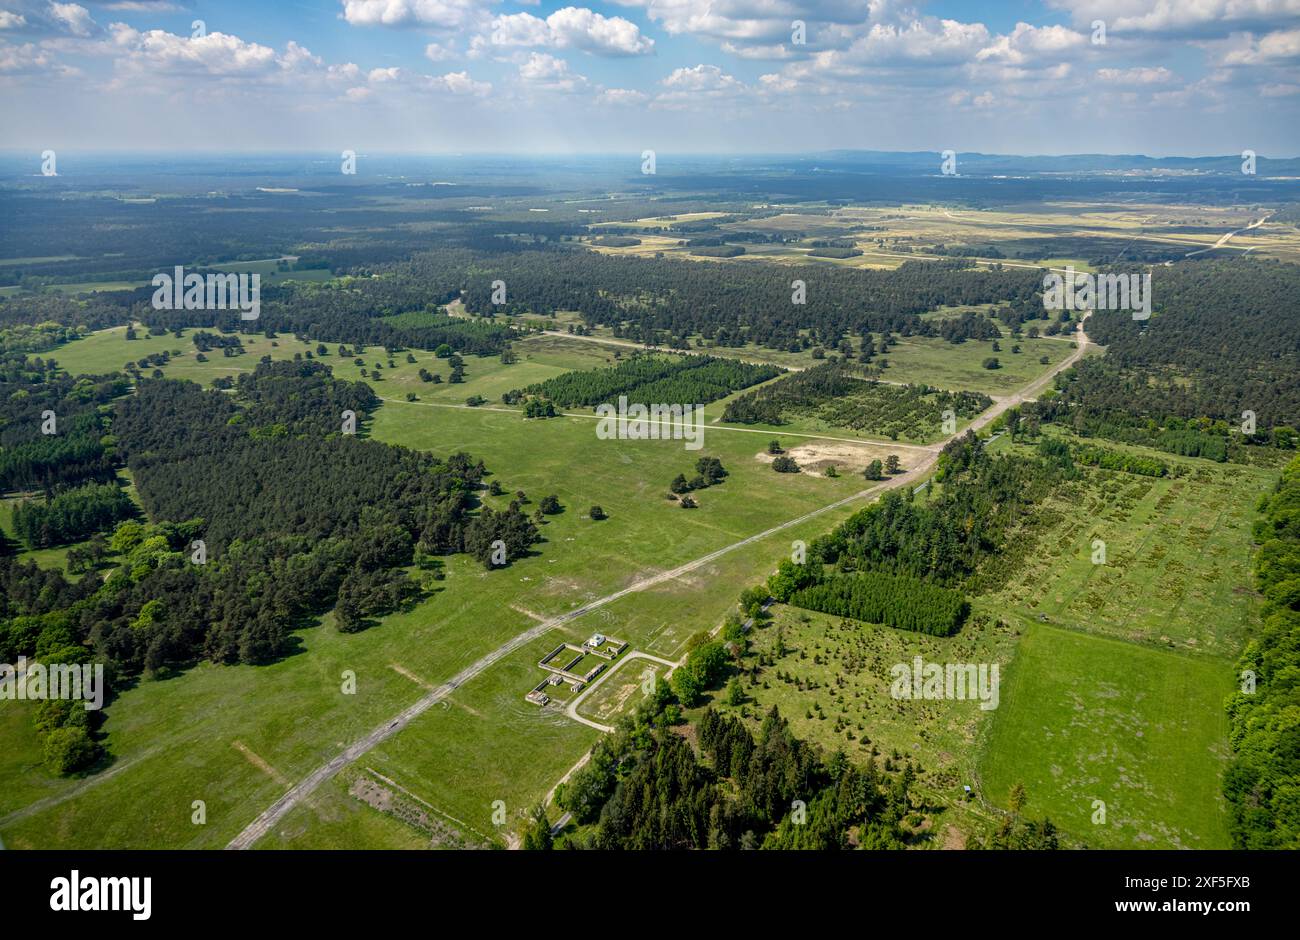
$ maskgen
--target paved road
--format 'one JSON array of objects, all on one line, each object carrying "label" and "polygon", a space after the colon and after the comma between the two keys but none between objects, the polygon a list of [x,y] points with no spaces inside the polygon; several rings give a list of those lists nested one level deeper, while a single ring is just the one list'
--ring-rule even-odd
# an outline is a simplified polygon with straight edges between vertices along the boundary
[{"label": "paved road", "polygon": [[[1243,232],[1257,228],[1261,225],[1268,219],[1272,212],[1270,211],[1259,219],[1240,229],[1229,232],[1220,237],[1216,243],[1208,247],[1192,251],[1186,253],[1185,257],[1189,258],[1202,253],[1213,251],[1227,244],[1232,237]],[[1164,263],[1167,267],[1173,263],[1170,260]]]},{"label": "paved road", "polygon": [[[680,577],[712,562],[722,556],[863,498],[878,495],[889,489],[911,484],[928,473],[938,457],[938,452],[927,452],[921,462],[904,472],[885,481],[714,551],[676,568],[637,581],[629,586],[536,625],[488,653],[347,748],[294,785],[261,814],[227,845],[227,849],[245,849],[254,844],[318,787],[348,765],[403,729],[419,716],[490,666],[551,630],[623,597]],[[1016,394],[998,401],[973,421],[967,430],[978,431],[1008,409],[1027,400],[1047,386],[1055,375],[1075,362],[1085,353],[1088,342],[1081,320],[1078,332],[1079,347],[1067,358]]]}]

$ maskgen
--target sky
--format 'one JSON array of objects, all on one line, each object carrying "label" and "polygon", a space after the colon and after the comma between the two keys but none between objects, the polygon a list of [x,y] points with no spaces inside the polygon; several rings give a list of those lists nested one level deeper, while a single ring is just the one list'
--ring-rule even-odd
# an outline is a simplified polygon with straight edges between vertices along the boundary
[{"label": "sky", "polygon": [[481,153],[787,153],[836,149],[917,150],[1020,154],[1141,153],[1153,156],[1233,154],[1249,149],[1268,157],[1300,156],[1300,0],[621,0],[591,3],[537,0],[128,0],[69,2],[0,0],[0,149],[24,149]]}]

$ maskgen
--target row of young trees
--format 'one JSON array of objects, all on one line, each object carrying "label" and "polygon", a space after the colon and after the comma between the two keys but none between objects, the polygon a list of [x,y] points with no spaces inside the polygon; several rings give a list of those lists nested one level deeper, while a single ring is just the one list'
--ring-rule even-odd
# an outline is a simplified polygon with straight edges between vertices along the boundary
[{"label": "row of young trees", "polygon": [[780,425],[786,423],[786,411],[809,411],[825,402],[850,396],[864,389],[864,383],[857,369],[843,361],[829,360],[805,370],[792,373],[759,389],[741,395],[729,402],[723,414],[723,421],[738,423]]},{"label": "row of young trees", "polygon": [[1071,448],[1073,460],[1079,464],[1147,476],[1162,477],[1170,474],[1170,466],[1164,461],[1152,457],[1088,445]]},{"label": "row of young trees", "polygon": [[787,593],[782,587],[787,581],[784,571],[775,576],[774,596],[797,607],[871,623],[938,636],[948,636],[958,632],[969,611],[969,603],[959,591],[941,587],[906,575],[869,571],[854,574],[824,577],[812,566],[795,566],[787,560],[782,565],[810,568],[811,581]]},{"label": "row of young trees", "polygon": [[992,399],[982,393],[963,391],[953,392],[919,384],[901,386],[881,383],[863,376],[863,367],[844,360],[832,359],[805,370],[791,374],[733,399],[724,410],[723,420],[738,423],[780,425],[788,422],[792,416],[812,415],[836,427],[864,430],[896,439],[902,436],[928,440],[941,428],[944,412],[951,410],[956,418],[972,418],[991,405]]}]

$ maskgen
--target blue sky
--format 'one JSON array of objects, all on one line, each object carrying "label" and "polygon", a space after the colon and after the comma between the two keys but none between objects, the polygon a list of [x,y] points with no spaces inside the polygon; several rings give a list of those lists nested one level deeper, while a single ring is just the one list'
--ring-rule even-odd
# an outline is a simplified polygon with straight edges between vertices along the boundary
[{"label": "blue sky", "polygon": [[1251,149],[1268,156],[1300,155],[1300,0],[932,0],[615,0],[599,3],[504,0],[128,0],[68,2],[0,0],[0,92],[4,100],[1,146],[15,148],[207,150],[353,149],[359,152],[641,152],[795,151],[840,148],[1046,153],[1229,154]]}]

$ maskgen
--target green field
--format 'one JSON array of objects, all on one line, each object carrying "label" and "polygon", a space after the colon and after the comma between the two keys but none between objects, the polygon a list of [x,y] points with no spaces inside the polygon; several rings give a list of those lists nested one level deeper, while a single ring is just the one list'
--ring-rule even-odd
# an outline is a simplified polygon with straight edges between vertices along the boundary
[{"label": "green field", "polygon": [[[361,356],[370,375],[366,379],[381,398],[403,398],[412,391],[423,401],[460,404],[477,393],[499,408],[502,392],[575,369],[600,367],[614,363],[614,348],[559,337],[533,335],[522,338],[513,345],[520,361],[507,367],[496,357],[467,357],[465,383],[452,384],[447,381],[451,371],[447,361],[426,350],[410,350],[417,362],[407,363],[407,350],[390,357],[396,368],[388,369],[389,358],[380,347],[369,347]],[[261,357],[268,354],[278,361],[311,351],[315,356],[318,343],[303,343],[288,334],[269,339],[261,333],[239,334],[246,354],[228,358],[216,349],[207,352],[208,362],[197,361],[191,330],[184,330],[180,339],[171,334],[150,337],[138,329],[138,339],[126,341],[124,326],[101,331],[51,351],[48,355],[71,373],[101,374],[122,369],[126,363],[165,351],[174,355],[163,371],[169,378],[185,378],[208,386],[214,378],[252,371]],[[354,356],[342,360],[337,354],[338,344],[327,344],[327,355],[319,358],[340,378],[355,381],[362,379]],[[442,383],[423,382],[417,374],[421,368],[442,377]]]},{"label": "green field", "polygon": [[[1044,502],[1042,516],[1047,524],[1036,545],[1014,546],[1000,566],[1016,573],[996,596],[999,604],[1025,621],[1042,621],[1119,639],[1235,658],[1254,615],[1254,600],[1250,570],[1250,531],[1256,499],[1273,485],[1276,470],[1186,458],[1106,442],[1106,447],[1140,453],[1188,469],[1188,475],[1173,479],[1098,470],[1087,471],[1085,481]],[[1097,540],[1105,544],[1105,564],[1092,563]]]},{"label": "green field", "polygon": [[[902,700],[891,697],[891,667],[901,663],[910,666],[917,655],[927,663],[996,663],[1003,672],[1017,644],[1015,631],[991,618],[970,622],[955,637],[939,638],[829,616],[778,604],[771,607],[772,619],[759,624],[751,636],[754,652],[774,656],[774,661],[741,685],[747,701],[739,706],[722,706],[722,693],[712,693],[714,707],[746,718],[754,731],[773,704],[790,722],[793,733],[830,751],[841,750],[856,760],[876,759],[878,763],[908,758],[917,769],[917,790],[954,809],[937,828],[940,833],[951,822],[964,831],[984,829],[988,823],[978,804],[962,805],[963,786],[976,784],[974,758],[977,742],[993,712],[981,709],[979,700]],[[786,654],[775,657],[779,637]]]},{"label": "green field", "polygon": [[[993,352],[990,341],[971,340],[958,344],[931,337],[903,337],[880,358],[888,359],[888,366],[880,378],[894,382],[926,384],[945,389],[979,391],[993,396],[1004,395],[1019,389],[1070,355],[1074,347],[1074,341],[1054,338],[1018,339],[1005,335],[999,341],[1001,352]],[[998,359],[1001,367],[994,370],[984,369],[981,363],[990,356]],[[1011,353],[1012,346],[1019,344],[1021,353]],[[1050,361],[1045,365],[1039,361],[1044,355]]]},{"label": "green field", "polygon": [[[811,542],[862,505],[860,500],[747,544],[650,586],[640,582],[867,488],[860,475],[775,474],[763,455],[768,438],[830,432],[806,423],[777,430],[716,426],[726,401],[708,405],[703,450],[687,451],[680,441],[601,441],[590,416],[526,421],[500,394],[567,371],[610,365],[618,347],[568,337],[532,335],[514,342],[518,363],[467,356],[465,383],[450,384],[447,361],[422,351],[360,354],[382,404],[364,431],[370,437],[443,455],[463,450],[483,461],[504,494],[482,499],[500,509],[523,489],[530,515],[544,495],[556,494],[565,510],[546,519],[535,553],[498,572],[452,556],[436,594],[356,635],[338,634],[330,617],[299,632],[300,651],[268,667],[198,665],[175,677],[137,683],[109,703],[104,731],[111,764],[85,780],[57,778],[42,767],[28,703],[1,702],[0,833],[8,847],[222,847],[289,786],[453,675],[527,629],[618,590],[640,588],[508,654],[316,791],[260,842],[258,848],[413,847],[437,844],[439,838],[359,799],[352,790],[369,774],[472,840],[510,845],[524,816],[587,751],[600,733],[563,715],[564,692],[545,709],[523,699],[546,676],[536,662],[561,640],[580,643],[596,630],[630,642],[631,648],[676,661],[690,636],[720,623],[741,589],[760,582],[797,539]],[[924,637],[778,606],[752,636],[757,650],[770,651],[780,628],[788,652],[743,689],[749,699],[737,710],[754,720],[776,703],[798,735],[861,758],[906,756],[921,767],[918,790],[943,806],[928,844],[961,844],[995,824],[1011,785],[1025,783],[1031,815],[1049,814],[1071,840],[1099,846],[1220,846],[1227,843],[1216,795],[1225,742],[1221,706],[1251,607],[1248,572],[1250,508],[1274,471],[1157,455],[1192,468],[1188,476],[1166,481],[1096,470],[1044,506],[1038,524],[1001,560],[1015,576],[990,569],[972,621],[952,639]],[[887,379],[1002,394],[1020,387],[1070,352],[1068,340],[1002,341],[1001,371],[980,369],[990,344],[907,338],[888,351]],[[104,373],[161,350],[178,351],[163,373],[200,382],[253,369],[261,355],[284,358],[317,349],[287,336],[244,335],[246,355],[198,363],[190,334],[126,340],[120,327],[62,346],[48,355],[71,372]],[[917,655],[938,662],[998,663],[1003,670],[1001,704],[987,713],[974,702],[899,702],[889,696],[889,667]],[[582,716],[608,725],[640,699],[644,671],[667,669],[643,658],[609,668],[580,706]],[[695,511],[665,498],[670,481],[704,455],[720,458],[730,476],[698,493]],[[322,360],[342,379],[360,379],[360,368],[330,345]],[[1089,823],[1092,798],[1108,800],[1109,822],[1101,830]],[[1107,542],[1108,566],[1094,566],[1088,557],[1095,537]],[[207,825],[191,823],[193,800],[207,802]],[[355,696],[339,690],[349,669],[358,676]],[[593,503],[610,515],[601,523],[586,517]],[[421,367],[444,377],[441,384],[420,381]],[[919,452],[899,449],[906,468]],[[824,442],[785,442],[814,450]],[[968,782],[978,798],[961,801]]]},{"label": "green field", "polygon": [[581,715],[599,722],[608,724],[643,700],[645,689],[659,677],[667,673],[668,667],[652,660],[638,658],[619,665],[616,670],[599,678],[591,693],[578,705],[578,711]]},{"label": "green field", "polygon": [[[1223,701],[1233,690],[1233,670],[1228,662],[1161,651],[1039,624],[1029,626],[1003,684],[1001,705],[992,724],[979,772],[985,797],[1003,807],[1012,786],[1022,783],[1029,797],[1024,813],[1037,818],[1045,815],[1077,841],[1097,848],[1228,848],[1219,780],[1228,752]],[[1105,824],[1093,823],[1097,800],[1105,802]]]},{"label": "green field", "polygon": [[[461,448],[484,460],[508,494],[523,488],[533,501],[555,492],[567,511],[548,519],[537,553],[503,571],[487,572],[461,555],[448,560],[445,588],[413,609],[356,635],[339,635],[329,620],[300,632],[302,651],[266,668],[197,666],[175,678],[141,682],[110,703],[104,730],[113,765],[83,782],[56,778],[39,766],[27,703],[0,702],[0,721],[14,730],[0,777],[9,782],[0,796],[0,831],[9,847],[106,846],[171,847],[224,845],[288,785],[468,664],[545,617],[558,614],[864,488],[863,481],[774,473],[757,456],[764,438],[742,433],[706,432],[705,449],[692,453],[675,441],[601,441],[592,420],[575,418],[525,422],[518,413],[397,401],[381,407],[369,430],[371,436],[445,454]],[[722,614],[739,591],[796,537],[810,538],[831,522],[829,516],[724,556],[706,568],[610,605],[618,626],[586,617],[503,660],[366,758],[379,770],[446,812],[481,828],[493,799],[504,799],[514,812],[537,800],[586,751],[597,731],[524,702],[523,695],[541,679],[535,661],[561,637],[580,643],[594,628],[675,658],[688,635]],[[55,356],[67,369],[106,370],[159,349],[185,348],[189,338],[124,341],[119,330],[59,348]],[[700,494],[700,509],[685,511],[664,498],[669,481],[703,454],[719,457],[732,476]],[[249,355],[200,365],[188,354],[163,370],[172,375],[215,376],[251,366],[262,352],[288,356],[299,347],[285,336],[274,349],[265,338],[249,338]],[[497,360],[469,360],[465,394],[474,393],[478,364],[500,367],[500,381],[531,369],[528,360],[503,368]],[[351,668],[358,676],[357,695],[340,694],[341,673]],[[192,801],[207,801],[208,823],[200,827],[190,823]],[[365,813],[328,823],[345,839]],[[611,518],[596,524],[584,516],[591,503],[601,503]],[[399,353],[392,383],[418,369]],[[111,809],[126,802],[141,807],[129,820]],[[588,356],[565,341],[554,356]],[[319,845],[324,837],[307,827],[304,844]],[[256,713],[240,706],[249,700],[261,703]],[[486,498],[503,507],[510,496]]]},{"label": "green field", "polygon": [[[1009,618],[1026,633],[1004,683],[1003,705],[996,712],[979,762],[985,798],[1004,807],[1010,786],[1023,782],[1029,794],[1028,814],[1047,815],[1075,839],[1099,847],[1227,847],[1218,780],[1228,751],[1223,701],[1233,688],[1234,662],[1255,614],[1250,572],[1250,525],[1256,498],[1270,487],[1277,471],[1264,467],[1221,464],[1107,443],[1107,447],[1137,452],[1189,470],[1175,480],[1096,470],[1043,504],[1033,536],[1018,540],[985,576],[1000,588],[978,599],[974,608]],[[1103,826],[1091,823],[1093,799],[1106,801],[1108,823]],[[1105,543],[1106,564],[1093,564],[1094,539]]]}]

